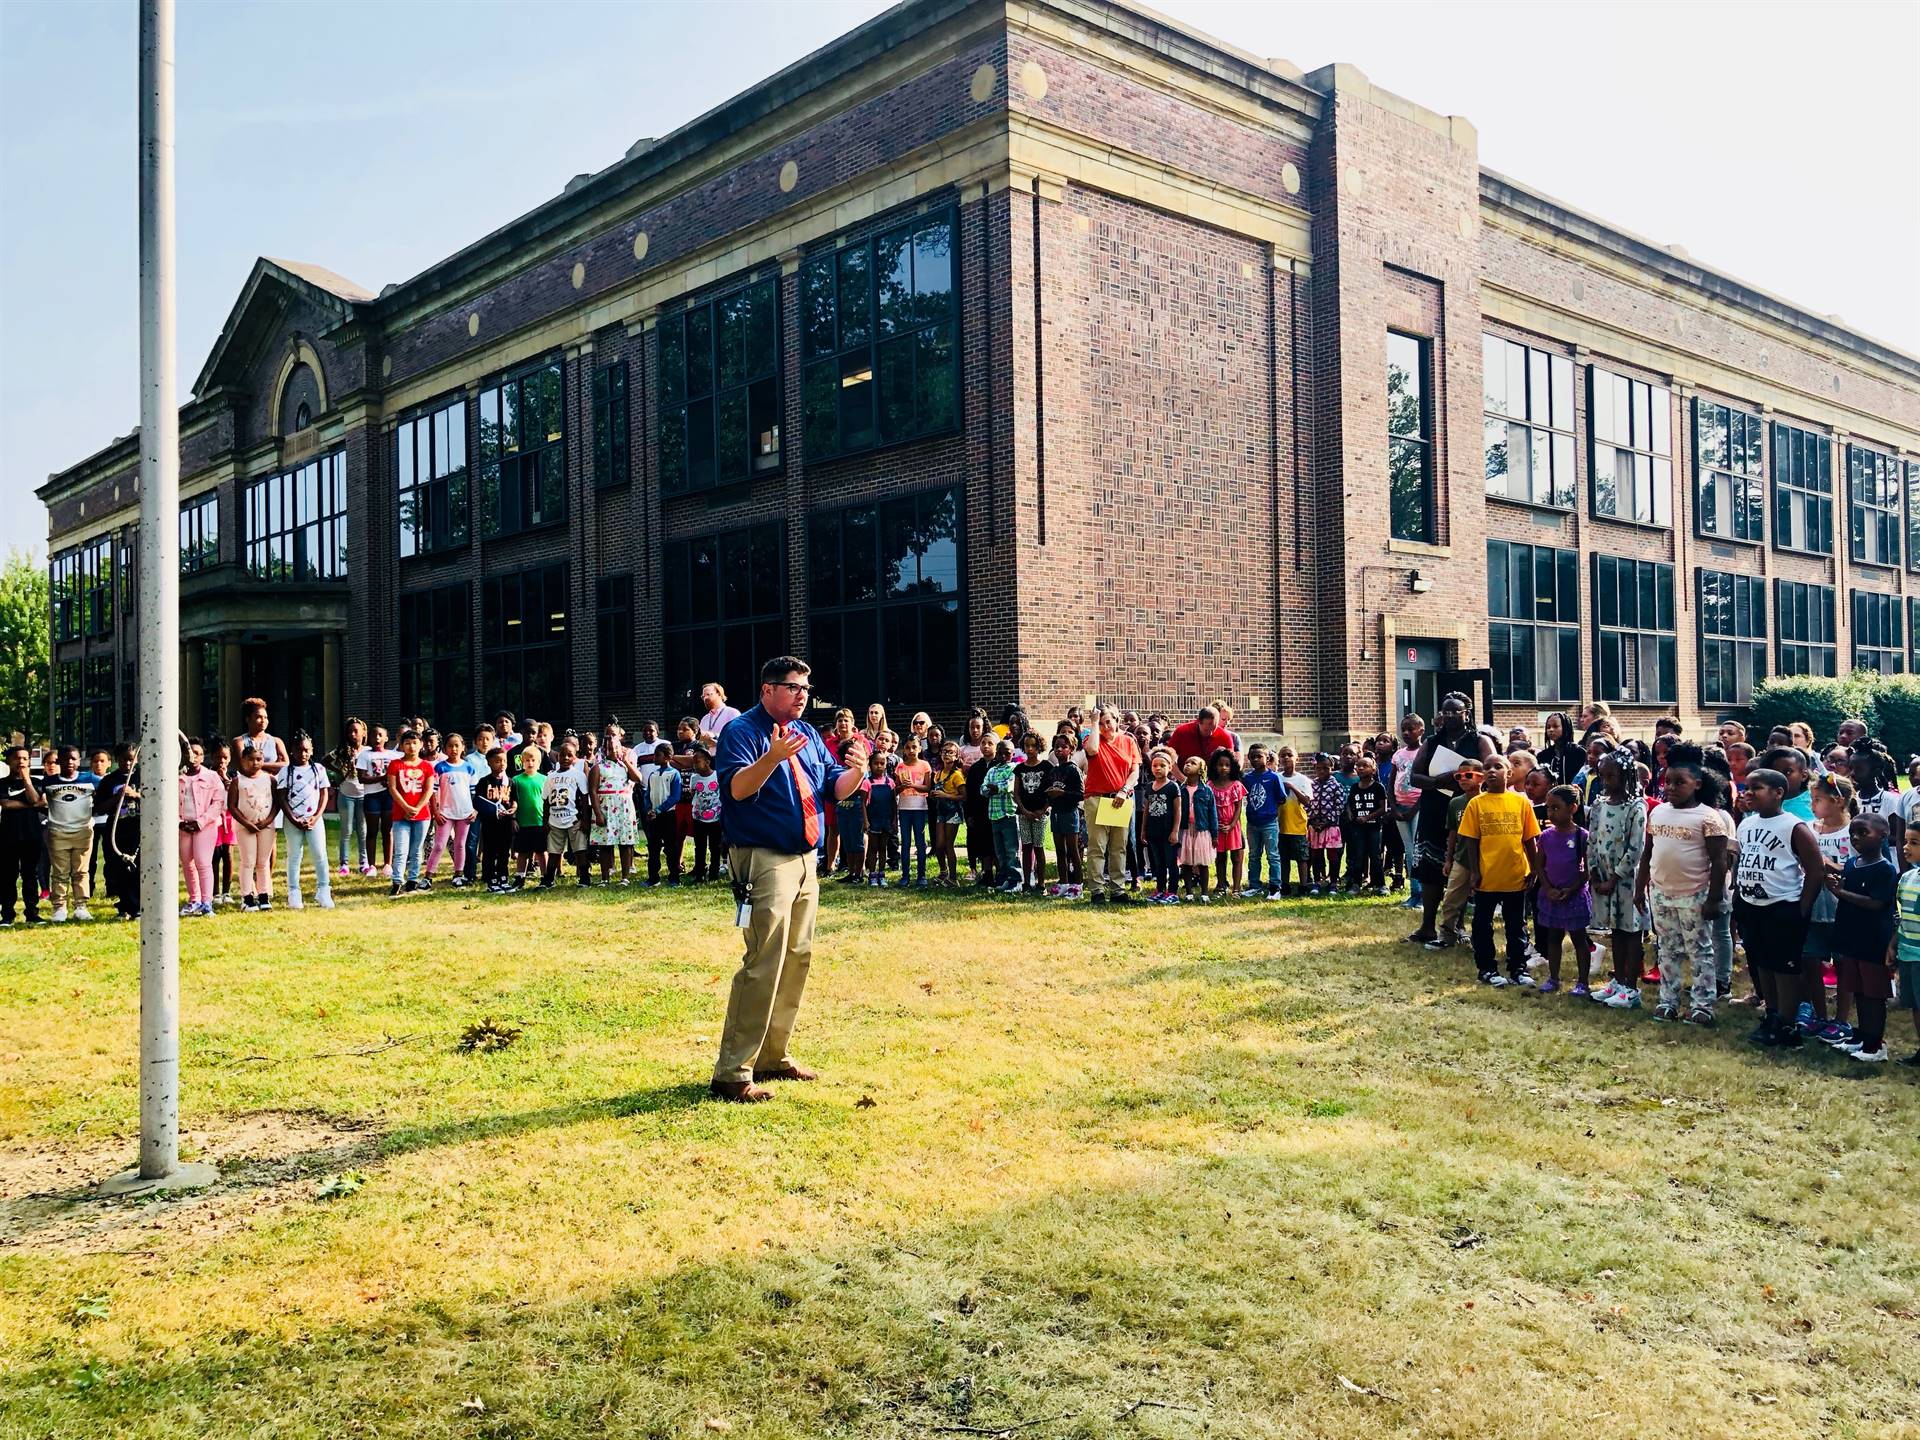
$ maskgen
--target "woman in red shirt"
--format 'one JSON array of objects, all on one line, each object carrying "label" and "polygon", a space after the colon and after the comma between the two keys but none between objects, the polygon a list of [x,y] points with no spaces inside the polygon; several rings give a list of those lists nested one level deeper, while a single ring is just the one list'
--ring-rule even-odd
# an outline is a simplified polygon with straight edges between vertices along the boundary
[{"label": "woman in red shirt", "polygon": [[1139,780],[1140,752],[1134,740],[1120,729],[1116,712],[1104,705],[1097,710],[1096,725],[1082,744],[1087,757],[1083,810],[1087,833],[1086,875],[1092,890],[1092,904],[1125,902],[1125,857],[1133,810],[1132,797]]}]

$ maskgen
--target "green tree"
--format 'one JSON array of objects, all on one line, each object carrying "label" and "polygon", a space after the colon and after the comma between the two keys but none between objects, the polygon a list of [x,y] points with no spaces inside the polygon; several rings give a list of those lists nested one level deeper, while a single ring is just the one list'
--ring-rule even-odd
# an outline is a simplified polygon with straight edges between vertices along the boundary
[{"label": "green tree", "polygon": [[17,729],[30,737],[43,736],[50,721],[50,597],[48,572],[33,553],[12,549],[0,569],[0,739]]}]

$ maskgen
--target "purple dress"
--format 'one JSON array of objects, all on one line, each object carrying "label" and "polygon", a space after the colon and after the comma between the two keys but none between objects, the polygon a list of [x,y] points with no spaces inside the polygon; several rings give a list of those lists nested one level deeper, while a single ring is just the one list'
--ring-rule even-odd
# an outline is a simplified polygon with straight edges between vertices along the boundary
[{"label": "purple dress", "polygon": [[[1581,827],[1565,830],[1550,826],[1542,831],[1538,843],[1542,858],[1545,883],[1558,888],[1572,885],[1578,880],[1589,834]],[[1591,893],[1583,882],[1570,898],[1560,901],[1551,900],[1543,890],[1539,892],[1536,908],[1536,924],[1541,927],[1569,931],[1586,929],[1591,921]]]}]

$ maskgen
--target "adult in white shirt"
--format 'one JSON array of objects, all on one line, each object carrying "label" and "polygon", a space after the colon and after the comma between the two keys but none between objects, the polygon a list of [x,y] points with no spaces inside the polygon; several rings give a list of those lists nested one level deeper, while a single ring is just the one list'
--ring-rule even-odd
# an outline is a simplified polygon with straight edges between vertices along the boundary
[{"label": "adult in white shirt", "polygon": [[[739,716],[741,712],[728,704],[724,688],[717,682],[708,682],[702,686],[701,695],[703,711],[697,722],[699,734],[712,742],[717,742],[720,733],[728,723]],[[708,743],[709,750],[714,749],[714,743]]]},{"label": "adult in white shirt", "polygon": [[287,752],[282,743],[268,732],[268,713],[265,701],[257,697],[249,697],[242,702],[243,732],[232,740],[235,757],[244,750],[251,749],[259,756],[262,771],[276,777],[287,765]]}]

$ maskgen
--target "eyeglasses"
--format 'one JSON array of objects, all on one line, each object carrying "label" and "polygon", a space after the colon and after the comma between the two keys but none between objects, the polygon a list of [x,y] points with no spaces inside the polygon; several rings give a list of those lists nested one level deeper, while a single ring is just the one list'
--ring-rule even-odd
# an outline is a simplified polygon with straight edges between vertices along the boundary
[{"label": "eyeglasses", "polygon": [[785,689],[797,697],[804,698],[811,694],[812,687],[806,684],[783,681],[777,682],[767,682],[777,688]]}]

